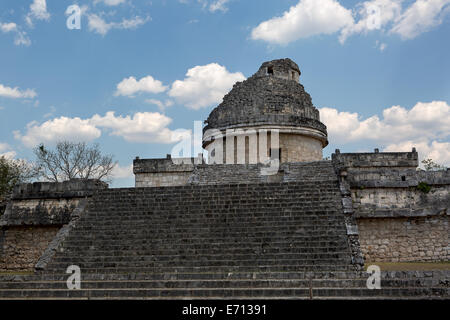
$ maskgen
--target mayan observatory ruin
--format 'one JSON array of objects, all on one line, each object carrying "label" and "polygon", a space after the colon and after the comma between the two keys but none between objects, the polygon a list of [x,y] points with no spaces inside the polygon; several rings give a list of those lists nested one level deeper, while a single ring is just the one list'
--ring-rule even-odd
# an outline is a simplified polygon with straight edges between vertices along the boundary
[{"label": "mayan observatory ruin", "polygon": [[327,127],[321,122],[319,111],[301,83],[301,70],[290,58],[265,62],[248,80],[236,83],[220,104],[212,110],[203,127],[202,147],[206,152],[187,158],[179,158],[169,155],[156,159],[134,159],[135,188],[109,188],[107,184],[96,180],[74,180],[61,183],[42,182],[17,186],[0,218],[0,299],[52,299],[61,298],[96,299],[331,299],[335,298],[370,299],[450,299],[450,269],[386,269],[382,266],[407,262],[444,264],[450,260],[449,229],[450,197],[450,170],[430,171],[419,170],[418,149],[406,152],[345,153],[338,149],[325,161],[321,150],[328,145]]}]

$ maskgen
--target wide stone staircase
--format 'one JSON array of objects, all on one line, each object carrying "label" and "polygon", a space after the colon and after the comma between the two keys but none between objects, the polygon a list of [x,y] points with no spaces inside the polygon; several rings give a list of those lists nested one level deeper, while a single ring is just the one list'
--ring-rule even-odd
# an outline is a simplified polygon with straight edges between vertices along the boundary
[{"label": "wide stone staircase", "polygon": [[[448,273],[415,274],[409,273],[384,273],[380,290],[370,290],[366,288],[367,273],[358,270],[352,265],[337,178],[329,165],[329,174],[324,174],[324,164],[319,167],[321,174],[314,175],[315,166],[305,167],[310,177],[302,181],[277,183],[209,185],[192,185],[181,187],[110,189],[100,190],[90,199],[87,209],[44,270],[32,275],[12,275],[0,277],[0,298],[37,299],[73,298],[88,299],[103,298],[138,299],[246,299],[257,298],[308,299],[349,298],[449,298]],[[72,265],[79,266],[81,271],[81,289],[68,290],[66,281],[69,276],[65,270]]]}]

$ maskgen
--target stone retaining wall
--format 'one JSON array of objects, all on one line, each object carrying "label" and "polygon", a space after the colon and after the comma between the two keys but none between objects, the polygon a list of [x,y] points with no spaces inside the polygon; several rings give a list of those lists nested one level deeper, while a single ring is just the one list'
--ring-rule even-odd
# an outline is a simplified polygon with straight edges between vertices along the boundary
[{"label": "stone retaining wall", "polygon": [[414,261],[450,261],[449,233],[449,221],[448,216],[443,216],[404,218],[393,218],[357,219],[361,248],[367,261],[401,262]]},{"label": "stone retaining wall", "polygon": [[333,162],[340,178],[350,189],[352,206],[359,230],[359,238],[362,251],[366,260],[371,261],[450,261],[449,225],[450,203],[450,170],[428,172],[417,169],[418,163],[418,155],[414,148],[412,152],[400,153],[371,153],[341,154],[338,150],[333,156]]},{"label": "stone retaining wall", "polygon": [[5,228],[0,235],[0,271],[34,271],[34,265],[57,233],[60,227],[57,224],[52,226],[16,226]]},{"label": "stone retaining wall", "polygon": [[86,197],[91,197],[96,190],[108,188],[108,184],[95,180],[74,180],[61,183],[37,183],[20,185],[15,188],[7,205],[4,213],[0,218],[0,271],[28,271],[33,270],[36,263],[61,228],[71,221],[73,212]]}]

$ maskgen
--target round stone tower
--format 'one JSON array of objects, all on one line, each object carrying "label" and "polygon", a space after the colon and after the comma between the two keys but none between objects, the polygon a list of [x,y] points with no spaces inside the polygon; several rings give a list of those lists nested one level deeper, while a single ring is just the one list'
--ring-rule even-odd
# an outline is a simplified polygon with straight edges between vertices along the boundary
[{"label": "round stone tower", "polygon": [[282,162],[301,162],[322,160],[322,149],[328,144],[326,126],[320,121],[319,112],[313,105],[310,96],[299,82],[300,72],[298,65],[290,59],[281,59],[263,63],[259,70],[253,76],[242,82],[236,83],[228,94],[224,96],[223,102],[212,111],[206,121],[207,126],[203,129],[203,148],[208,151],[210,159],[209,163],[258,163],[265,162],[267,158],[278,158]]}]

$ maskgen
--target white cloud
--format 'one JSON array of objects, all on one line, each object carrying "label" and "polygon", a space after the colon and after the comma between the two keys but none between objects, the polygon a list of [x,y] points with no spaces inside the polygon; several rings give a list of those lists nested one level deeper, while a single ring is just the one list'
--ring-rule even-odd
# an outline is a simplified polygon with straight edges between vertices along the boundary
[{"label": "white cloud", "polygon": [[433,101],[427,103],[419,102],[410,110],[404,108],[400,106],[393,106],[384,110],[382,119],[375,115],[366,119],[361,119],[357,113],[341,112],[332,108],[324,108],[320,109],[321,119],[327,125],[330,142],[337,145],[368,141],[374,142],[386,148],[386,150],[392,151],[397,147],[403,149],[407,148],[411,149],[416,143],[419,152],[432,154],[434,159],[446,160],[447,165],[449,162],[445,152],[442,151],[449,143],[444,141],[450,139],[450,106],[445,101]]},{"label": "white cloud", "polygon": [[115,179],[123,179],[130,178],[134,176],[133,169],[133,164],[131,164],[127,166],[121,167],[118,163],[114,168],[112,172],[112,178]]},{"label": "white cloud", "polygon": [[345,143],[367,139],[370,140],[375,140],[381,143],[396,143],[408,140],[414,140],[422,138],[435,139],[442,139],[450,136],[450,107],[445,101],[435,101],[427,103],[418,102],[410,111],[400,106],[393,106],[383,111],[383,120],[376,115],[368,118],[364,120],[360,120],[357,113],[340,112],[335,109],[327,108],[320,108],[321,118],[328,128],[329,136],[338,143]]},{"label": "white cloud", "polygon": [[101,131],[93,125],[91,124],[89,120],[84,120],[77,117],[76,118],[60,117],[45,122],[39,125],[38,123],[34,121],[28,124],[25,135],[22,135],[19,131],[15,131],[14,134],[15,138],[21,141],[25,145],[29,147],[34,147],[40,143],[53,143],[61,140],[74,141],[83,141],[87,142],[99,138],[101,135]]},{"label": "white cloud", "polygon": [[223,97],[232,87],[236,82],[246,80],[243,74],[239,72],[233,73],[228,72],[226,68],[216,63],[212,63],[204,66],[199,66],[189,69],[184,80],[178,80],[173,83],[169,92],[169,96],[177,100],[178,103],[184,104],[188,107],[196,110],[216,104],[221,102]]},{"label": "white cloud", "polygon": [[251,35],[253,40],[263,40],[272,43],[284,45],[299,39],[321,34],[332,34],[337,32],[343,28],[354,23],[351,11],[340,5],[339,1],[333,0],[300,0],[298,4],[292,7],[280,17],[276,17],[263,22],[253,29]]},{"label": "white cloud", "polygon": [[403,39],[410,39],[414,38],[420,34],[426,32],[442,23],[445,15],[450,12],[450,0],[418,0],[407,9],[406,9],[390,31],[393,33],[399,34]]},{"label": "white cloud", "polygon": [[28,46],[31,44],[31,40],[30,40],[25,31],[21,31],[19,27],[16,23],[12,22],[8,22],[10,23],[0,23],[0,31],[4,33],[13,33],[15,34],[14,43],[16,45],[21,45]]},{"label": "white cloud", "polygon": [[228,9],[225,5],[230,1],[228,0],[217,0],[213,2],[209,5],[209,11],[213,12],[220,11],[226,12]]},{"label": "white cloud", "polygon": [[7,159],[14,159],[17,155],[18,154],[14,151],[7,151],[9,152],[1,153],[0,152],[0,157],[3,157]]},{"label": "white cloud", "polygon": [[[253,40],[263,40],[270,43],[284,45],[302,38],[320,34],[332,34],[340,31],[339,40],[342,44],[352,35],[361,34],[365,35],[370,32],[376,31],[382,34],[398,34],[403,39],[411,39],[440,25],[450,12],[450,0],[417,0],[407,7],[403,7],[404,0],[372,0],[360,2],[351,10],[346,9],[336,0],[299,0],[298,4],[292,7],[280,17],[275,17],[262,23],[252,30],[251,36]],[[382,52],[386,45],[378,47]]]},{"label": "white cloud", "polygon": [[109,111],[105,116],[94,115],[89,122],[96,126],[112,130],[111,135],[119,136],[130,142],[156,143],[164,143],[169,144],[179,141],[183,136],[189,132],[188,130],[183,130],[176,132],[169,129],[166,127],[173,121],[170,118],[159,113],[143,112],[134,113],[133,117],[127,116],[115,116],[113,112]]},{"label": "white cloud", "polygon": [[143,18],[138,16],[131,19],[124,19],[120,22],[106,22],[103,18],[96,14],[88,14],[88,26],[89,30],[104,36],[112,29],[135,29],[149,21],[150,17]]},{"label": "white cloud", "polygon": [[12,150],[10,146],[6,143],[1,143],[0,141],[0,157],[4,157],[8,159],[14,159],[17,154],[16,152]]},{"label": "white cloud", "polygon": [[112,25],[107,23],[101,18],[97,15],[95,14],[91,14],[89,15],[88,16],[88,26],[90,31],[93,31],[99,34],[104,35],[112,28]]},{"label": "white cloud", "polygon": [[126,2],[126,0],[94,0],[94,4],[100,3],[100,2],[106,5],[111,6],[116,6],[122,4]]},{"label": "white cloud", "polygon": [[58,141],[64,140],[73,141],[83,141],[88,142],[99,138],[104,130],[112,135],[121,137],[127,141],[131,142],[158,143],[168,144],[177,142],[184,138],[191,131],[182,129],[176,130],[171,130],[167,127],[173,120],[159,113],[149,113],[151,112],[136,113],[132,116],[115,116],[114,112],[110,111],[103,116],[97,114],[88,119],[61,117],[48,120],[40,124],[35,121],[28,124],[24,134],[18,131],[13,132],[15,137],[28,147],[33,147],[41,143],[48,143],[52,144]]},{"label": "white cloud", "polygon": [[366,34],[370,31],[377,30],[383,30],[391,22],[400,16],[402,8],[401,4],[403,0],[373,0],[367,1],[358,4],[355,10],[359,18],[358,22],[349,24],[342,30],[339,39],[342,44],[348,37],[354,34],[359,34],[361,33]]},{"label": "white cloud", "polygon": [[6,143],[1,143],[0,141],[0,152],[3,152],[9,149],[10,148],[8,144]]},{"label": "white cloud", "polygon": [[28,37],[26,32],[22,31],[20,31],[16,33],[16,36],[14,40],[14,44],[18,46],[22,45],[26,46],[30,46],[31,45],[31,41],[29,37]]},{"label": "white cloud", "polygon": [[450,142],[446,142],[430,141],[423,139],[424,140],[407,141],[395,144],[390,144],[382,151],[389,152],[404,152],[411,151],[414,146],[419,154],[419,163],[424,159],[432,159],[436,163],[446,166],[450,166]]},{"label": "white cloud", "polygon": [[0,23],[0,30],[5,33],[12,32],[17,30],[17,24],[12,22],[8,23]]},{"label": "white cloud", "polygon": [[47,22],[50,18],[50,14],[47,10],[47,7],[46,0],[33,0],[32,4],[30,6],[30,10],[27,16],[26,15],[26,20],[27,24],[31,27],[33,26],[33,19],[42,20],[47,20]]},{"label": "white cloud", "polygon": [[34,0],[32,4],[30,6],[30,12],[32,16],[39,20],[47,20],[50,18],[50,14],[47,11],[47,9],[46,0]]},{"label": "white cloud", "polygon": [[34,99],[37,95],[37,93],[32,89],[27,89],[23,91],[16,87],[13,88],[5,86],[1,84],[0,85],[0,96],[4,97],[17,99],[18,98],[29,98]]},{"label": "white cloud", "polygon": [[147,99],[146,102],[150,104],[155,105],[162,111],[166,110],[164,109],[171,106],[174,104],[173,101],[169,100],[164,101],[164,102],[157,99]]},{"label": "white cloud", "polygon": [[142,78],[138,81],[135,77],[131,77],[123,79],[117,86],[117,90],[115,94],[117,96],[121,95],[124,96],[132,96],[137,93],[141,92],[154,93],[160,93],[166,91],[167,87],[163,85],[161,81],[154,79],[151,75],[146,77]]}]

